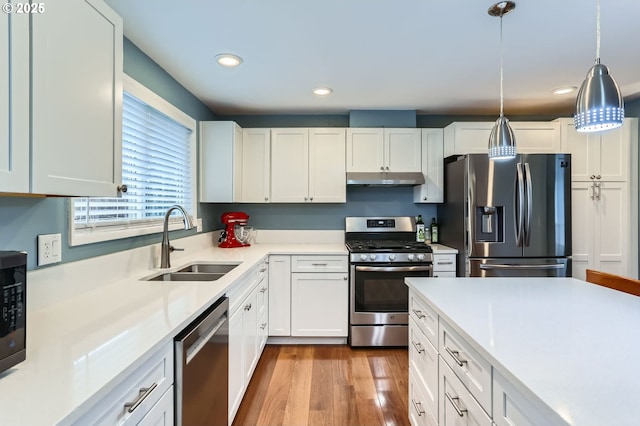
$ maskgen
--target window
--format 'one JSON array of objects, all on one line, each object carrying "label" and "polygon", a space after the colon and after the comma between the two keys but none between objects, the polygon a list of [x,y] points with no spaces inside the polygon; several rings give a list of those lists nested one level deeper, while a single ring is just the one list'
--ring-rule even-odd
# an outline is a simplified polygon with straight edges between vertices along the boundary
[{"label": "window", "polygon": [[[71,245],[78,245],[151,233],[160,232],[165,213],[170,206],[176,204],[182,205],[192,217],[196,217],[195,186],[195,121],[134,80],[125,76],[123,100],[122,181],[129,189],[119,198],[90,197],[72,199]],[[180,217],[176,217],[174,227],[179,227],[183,221]]]}]

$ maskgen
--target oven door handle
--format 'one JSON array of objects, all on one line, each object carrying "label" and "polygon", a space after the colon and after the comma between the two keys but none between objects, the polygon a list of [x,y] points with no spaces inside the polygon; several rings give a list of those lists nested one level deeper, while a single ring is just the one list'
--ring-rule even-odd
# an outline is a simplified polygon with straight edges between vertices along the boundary
[{"label": "oven door handle", "polygon": [[377,266],[356,266],[355,269],[356,271],[367,272],[409,272],[432,271],[434,266],[430,265],[421,265],[419,266],[383,266],[385,267]]}]

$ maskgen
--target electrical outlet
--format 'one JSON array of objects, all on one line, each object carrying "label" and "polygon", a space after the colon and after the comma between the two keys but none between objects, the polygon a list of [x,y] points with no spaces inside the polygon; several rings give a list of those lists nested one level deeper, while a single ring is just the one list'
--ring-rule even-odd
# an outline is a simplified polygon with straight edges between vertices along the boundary
[{"label": "electrical outlet", "polygon": [[38,235],[38,266],[46,265],[49,264],[61,262],[61,233],[57,234],[48,234]]}]

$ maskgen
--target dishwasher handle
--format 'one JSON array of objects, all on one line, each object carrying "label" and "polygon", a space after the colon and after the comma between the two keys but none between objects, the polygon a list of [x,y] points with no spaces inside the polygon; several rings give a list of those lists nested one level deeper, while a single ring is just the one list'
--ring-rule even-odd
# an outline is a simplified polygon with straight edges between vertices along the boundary
[{"label": "dishwasher handle", "polygon": [[207,311],[192,323],[192,325],[180,336],[176,340],[176,344],[183,346],[183,362],[185,365],[190,363],[191,361],[198,353],[225,324],[228,320],[228,298],[224,297],[217,302]]}]

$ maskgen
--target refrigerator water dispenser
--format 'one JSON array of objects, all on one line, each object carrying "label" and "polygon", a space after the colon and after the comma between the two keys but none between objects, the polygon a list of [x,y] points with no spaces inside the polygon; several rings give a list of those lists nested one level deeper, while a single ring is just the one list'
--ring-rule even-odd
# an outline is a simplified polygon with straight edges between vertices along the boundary
[{"label": "refrigerator water dispenser", "polygon": [[503,242],[503,213],[504,211],[503,206],[476,206],[475,222],[475,242]]}]

